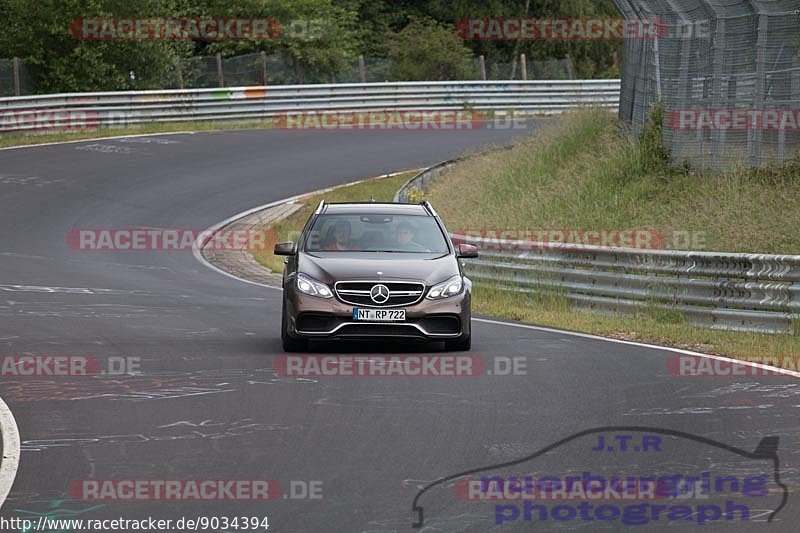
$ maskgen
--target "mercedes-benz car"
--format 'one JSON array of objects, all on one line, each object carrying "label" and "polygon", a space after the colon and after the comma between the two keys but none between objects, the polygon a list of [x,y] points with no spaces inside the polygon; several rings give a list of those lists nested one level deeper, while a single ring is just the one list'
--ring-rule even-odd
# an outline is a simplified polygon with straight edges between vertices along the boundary
[{"label": "mercedes-benz car", "polygon": [[386,338],[442,340],[447,350],[469,350],[471,346],[471,281],[465,276],[459,259],[477,257],[477,247],[466,244],[454,245],[435,211],[428,202],[416,204],[366,202],[360,203],[326,203],[322,201],[307,221],[297,242],[283,242],[275,245],[274,254],[285,256],[281,334],[284,351],[306,351],[310,339],[365,339]]}]

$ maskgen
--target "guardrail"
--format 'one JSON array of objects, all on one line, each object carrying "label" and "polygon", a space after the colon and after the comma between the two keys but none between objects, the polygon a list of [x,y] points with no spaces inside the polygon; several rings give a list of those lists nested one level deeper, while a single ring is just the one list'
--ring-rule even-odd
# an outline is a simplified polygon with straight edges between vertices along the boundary
[{"label": "guardrail", "polygon": [[620,80],[590,80],[538,81],[465,81],[298,85],[212,89],[77,93],[0,98],[0,131],[17,131],[66,128],[82,124],[92,126],[121,126],[152,122],[261,119],[292,111],[456,110],[460,109],[503,110],[534,114],[556,114],[570,107],[590,105],[618,108],[620,90]]},{"label": "guardrail", "polygon": [[[800,256],[617,248],[583,245],[493,239],[451,234],[454,242],[476,244],[482,252],[478,259],[465,261],[465,272],[477,283],[488,284],[502,291],[530,294],[545,292],[562,296],[574,307],[608,313],[631,314],[680,314],[671,318],[706,327],[768,333],[800,334]],[[395,196],[395,201],[408,201],[408,191],[415,187],[423,189],[434,178],[450,170],[454,161],[447,161],[425,170],[407,182]]]}]

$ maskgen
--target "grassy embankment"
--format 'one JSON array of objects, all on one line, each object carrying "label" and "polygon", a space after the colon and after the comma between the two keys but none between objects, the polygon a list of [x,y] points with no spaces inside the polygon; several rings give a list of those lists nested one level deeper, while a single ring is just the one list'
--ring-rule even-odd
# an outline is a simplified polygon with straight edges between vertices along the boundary
[{"label": "grassy embankment", "polygon": [[[652,140],[640,143],[620,135],[615,116],[599,110],[586,110],[568,115],[511,149],[469,159],[433,185],[426,195],[450,228],[621,229],[654,228],[666,237],[665,247],[683,248],[689,235],[694,248],[719,251],[800,254],[800,159],[782,168],[741,169],[719,174],[690,172],[665,165],[662,149]],[[608,336],[673,345],[713,353],[740,356],[800,356],[800,337],[710,330],[685,324],[680,313],[652,311],[635,317],[617,317],[571,311],[565,298],[554,295],[525,296],[478,286],[475,297],[475,311],[482,314]]]}]

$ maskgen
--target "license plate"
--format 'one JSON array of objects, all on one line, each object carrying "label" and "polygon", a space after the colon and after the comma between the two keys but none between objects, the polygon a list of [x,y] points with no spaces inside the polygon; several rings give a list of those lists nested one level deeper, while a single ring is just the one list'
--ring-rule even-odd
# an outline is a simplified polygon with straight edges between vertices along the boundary
[{"label": "license plate", "polygon": [[406,313],[405,309],[393,309],[389,310],[379,309],[369,309],[353,308],[353,320],[358,321],[383,321],[390,322],[405,321]]}]

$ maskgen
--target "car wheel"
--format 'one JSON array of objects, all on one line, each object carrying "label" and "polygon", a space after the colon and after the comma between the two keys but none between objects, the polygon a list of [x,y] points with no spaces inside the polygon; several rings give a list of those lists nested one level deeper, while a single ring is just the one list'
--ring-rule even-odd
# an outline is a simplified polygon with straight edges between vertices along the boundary
[{"label": "car wheel", "polygon": [[467,351],[471,349],[471,334],[467,334],[452,340],[445,340],[445,349],[448,351]]},{"label": "car wheel", "polygon": [[288,323],[285,300],[282,309],[281,334],[282,345],[284,352],[299,352],[306,351],[308,344],[306,339],[295,339],[289,336],[288,331]]}]

